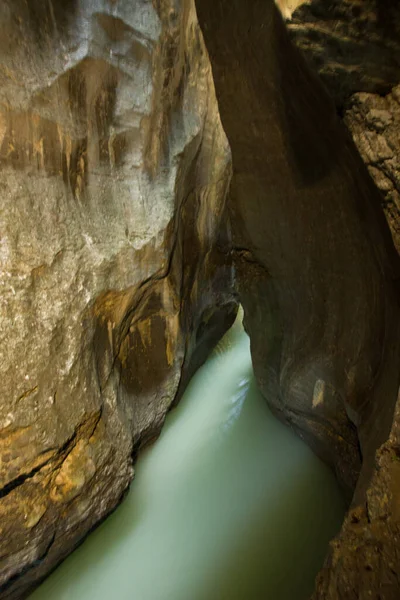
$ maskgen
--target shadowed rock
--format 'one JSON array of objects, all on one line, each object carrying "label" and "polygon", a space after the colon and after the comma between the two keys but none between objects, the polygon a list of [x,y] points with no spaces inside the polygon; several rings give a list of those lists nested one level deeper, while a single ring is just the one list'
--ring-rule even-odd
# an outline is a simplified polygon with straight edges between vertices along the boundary
[{"label": "shadowed rock", "polygon": [[390,228],[396,248],[400,252],[399,230],[400,226],[399,169],[397,157],[400,151],[398,88],[389,93],[400,81],[400,3],[383,0],[336,0],[332,2],[314,0],[309,4],[303,6],[294,13],[292,22],[287,22],[289,33],[293,40],[303,52],[310,65],[320,76],[334,100],[372,177],[382,194],[382,206]]},{"label": "shadowed rock", "polygon": [[[198,15],[210,56],[222,122],[231,146],[233,163],[230,205],[241,301],[244,306],[246,327],[250,335],[254,369],[261,391],[277,415],[293,427],[332,466],[350,494],[357,484],[350,520],[357,509],[363,511],[368,497],[376,497],[375,451],[383,444],[390,444],[389,435],[396,423],[394,416],[399,379],[399,347],[398,260],[380,204],[380,195],[321,82],[311,72],[305,60],[291,44],[283,22],[272,1],[197,0]],[[363,598],[370,588],[372,598],[393,598],[399,595],[398,579],[389,577],[386,593],[364,581],[358,560],[352,563],[354,574],[348,578],[336,556],[334,563],[331,556],[315,597],[332,599]],[[382,526],[377,543],[391,555],[398,530],[398,517],[391,513],[393,519]],[[397,498],[397,489],[388,477],[381,480],[388,497]],[[358,538],[360,547],[367,542],[368,532]],[[373,553],[372,571],[381,557]],[[380,572],[382,582],[389,567],[383,566]],[[329,580],[329,591],[322,591]]]},{"label": "shadowed rock", "polygon": [[400,81],[400,24],[398,2],[389,0],[313,0],[296,9],[288,26],[291,38],[302,51],[310,66],[316,71],[337,102],[338,106],[342,107],[347,99],[356,92],[364,92],[386,94]]}]

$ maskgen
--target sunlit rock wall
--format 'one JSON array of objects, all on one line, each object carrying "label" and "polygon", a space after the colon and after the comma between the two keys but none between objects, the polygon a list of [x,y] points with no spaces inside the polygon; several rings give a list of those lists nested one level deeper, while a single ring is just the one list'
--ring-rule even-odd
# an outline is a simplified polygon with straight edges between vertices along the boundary
[{"label": "sunlit rock wall", "polygon": [[225,196],[230,177],[230,154],[219,120],[209,63],[191,1],[69,0],[65,2],[6,0],[0,5],[0,372],[0,597],[21,597],[29,586],[44,575],[81,540],[83,536],[119,502],[133,476],[132,453],[158,433],[166,413],[190,375],[232,320],[234,309]]}]

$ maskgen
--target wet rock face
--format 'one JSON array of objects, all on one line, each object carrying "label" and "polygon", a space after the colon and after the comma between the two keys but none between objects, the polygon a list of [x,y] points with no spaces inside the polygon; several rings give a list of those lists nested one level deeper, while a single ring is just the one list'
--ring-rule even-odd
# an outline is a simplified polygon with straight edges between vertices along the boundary
[{"label": "wet rock face", "polygon": [[14,0],[0,3],[0,177],[1,199],[0,269],[1,298],[0,319],[0,589],[2,598],[21,597],[84,537],[120,500],[133,476],[132,453],[158,433],[166,414],[192,372],[232,321],[235,305],[232,294],[232,270],[229,258],[230,235],[224,200],[230,176],[230,153],[219,119],[209,63],[191,1],[86,1],[50,2]]}]

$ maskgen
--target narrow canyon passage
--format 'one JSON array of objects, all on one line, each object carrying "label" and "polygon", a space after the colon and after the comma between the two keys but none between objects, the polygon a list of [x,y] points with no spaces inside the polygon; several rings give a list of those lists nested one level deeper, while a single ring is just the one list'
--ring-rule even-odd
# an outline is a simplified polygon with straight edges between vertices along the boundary
[{"label": "narrow canyon passage", "polygon": [[121,600],[306,600],[312,592],[315,576],[322,564],[329,539],[339,530],[344,512],[342,497],[331,472],[300,439],[274,418],[256,388],[253,378],[248,337],[243,331],[240,315],[235,324],[192,380],[178,408],[169,415],[159,440],[141,455],[137,464],[135,481],[125,501],[31,596],[32,600],[94,600],[114,598]]}]

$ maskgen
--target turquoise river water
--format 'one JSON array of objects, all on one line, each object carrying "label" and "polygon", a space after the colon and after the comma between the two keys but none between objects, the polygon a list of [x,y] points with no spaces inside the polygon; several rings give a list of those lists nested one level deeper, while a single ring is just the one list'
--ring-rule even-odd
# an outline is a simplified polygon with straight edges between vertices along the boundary
[{"label": "turquoise river water", "polygon": [[252,372],[248,338],[238,321],[192,380],[179,406],[170,413],[160,437],[154,445],[141,454],[137,463],[135,480],[124,502],[30,597],[34,600],[306,600],[311,593],[315,576],[322,564],[329,540],[338,530],[344,514],[344,503],[332,473],[293,432],[274,418],[256,388]]}]

